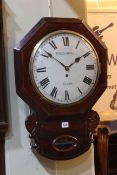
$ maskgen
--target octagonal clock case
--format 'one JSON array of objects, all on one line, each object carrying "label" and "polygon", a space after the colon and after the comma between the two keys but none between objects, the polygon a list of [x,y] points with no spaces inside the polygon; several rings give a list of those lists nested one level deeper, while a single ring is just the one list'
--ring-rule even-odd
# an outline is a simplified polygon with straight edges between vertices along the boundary
[{"label": "octagonal clock case", "polygon": [[[14,50],[15,75],[16,83],[16,90],[18,94],[30,107],[32,112],[31,112],[26,121],[26,127],[32,136],[32,139],[36,146],[33,144],[32,148],[41,154],[49,158],[56,159],[68,159],[76,156],[87,150],[90,146],[90,142],[91,136],[89,132],[93,132],[99,121],[99,117],[97,113],[91,109],[100,97],[106,88],[107,84],[107,50],[105,44],[97,38],[88,25],[81,20],[70,18],[42,18],[20,42],[16,46]],[[46,141],[50,147],[42,146]],[[36,138],[32,135],[35,128]],[[87,146],[81,149],[86,141]],[[85,125],[81,127],[77,126],[82,124],[82,121]],[[70,154],[71,151],[75,153],[71,157]],[[83,133],[84,139],[80,138]],[[49,134],[49,138],[45,135]],[[74,134],[76,132],[81,134]]]}]

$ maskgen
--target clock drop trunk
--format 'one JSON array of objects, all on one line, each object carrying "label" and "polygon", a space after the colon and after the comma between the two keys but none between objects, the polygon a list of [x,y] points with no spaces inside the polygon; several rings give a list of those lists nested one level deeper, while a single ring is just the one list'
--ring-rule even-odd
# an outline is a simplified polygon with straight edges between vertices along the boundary
[{"label": "clock drop trunk", "polygon": [[34,153],[39,154],[50,159],[59,160],[64,160],[73,158],[85,152],[90,148],[91,144],[91,137],[96,127],[99,122],[99,118],[98,114],[94,111],[90,111],[88,114],[80,116],[80,120],[73,117],[71,118],[54,119],[50,119],[47,121],[39,121],[39,116],[35,113],[31,113],[33,114],[29,115],[26,121],[26,127],[30,134],[31,144],[32,149]]}]

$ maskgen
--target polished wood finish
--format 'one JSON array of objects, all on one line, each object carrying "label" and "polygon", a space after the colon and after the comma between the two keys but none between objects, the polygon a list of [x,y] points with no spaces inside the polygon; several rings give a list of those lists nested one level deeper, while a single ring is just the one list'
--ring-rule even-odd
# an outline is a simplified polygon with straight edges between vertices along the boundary
[{"label": "polished wood finish", "polygon": [[[80,120],[76,118],[63,117],[62,119],[58,118],[45,121],[44,122],[39,120],[39,116],[36,113],[32,112],[28,117],[26,121],[26,127],[30,134],[31,144],[32,149],[34,153],[43,155],[44,156],[51,159],[60,160],[70,159],[80,155],[87,151],[90,148],[91,144],[91,138],[94,131],[96,127],[99,123],[99,118],[98,114],[94,111],[91,110],[91,111],[84,115],[80,116]],[[54,140],[61,136],[68,136],[72,137],[76,139],[78,143],[76,147],[67,151],[61,151],[55,149],[52,145]],[[69,122],[69,126],[70,127],[61,129],[61,124],[65,121]],[[62,146],[65,150],[68,148],[67,142],[69,144],[67,140],[68,137],[65,137],[66,141],[62,144],[58,146]]]},{"label": "polished wood finish", "polygon": [[[91,30],[85,23],[78,19],[66,18],[42,18],[39,22],[16,46],[14,50],[14,55],[15,71],[16,89],[19,96],[36,111],[40,114],[39,115],[42,119],[50,117],[54,117],[54,119],[56,115],[58,117],[69,116],[75,116],[75,114],[78,118],[78,114],[83,114],[87,111],[90,110],[102,94],[106,88],[107,84],[107,50],[105,46]],[[30,57],[34,47],[39,41],[41,39],[46,35],[52,32],[56,31],[57,30],[71,30],[75,32],[77,32],[81,34],[89,40],[97,51],[99,57],[99,61],[101,65],[101,72],[98,83],[92,95],[87,98],[81,102],[76,104],[67,106],[63,108],[58,105],[51,104],[38,95],[33,86],[31,82],[31,79],[29,73],[29,67]]]},{"label": "polished wood finish", "polygon": [[112,118],[108,120],[108,116],[107,118],[107,122],[106,120],[102,122],[98,125],[98,127],[96,135],[94,135],[94,145],[95,169],[95,174],[98,175],[113,175],[117,174],[117,120],[111,120],[115,117],[110,117]]},{"label": "polished wood finish", "polygon": [[[91,144],[91,138],[92,134],[99,122],[99,117],[97,113],[91,109],[96,102],[102,94],[106,88],[107,84],[107,49],[103,42],[91,31],[90,27],[81,20],[77,19],[69,18],[42,18],[33,28],[16,46],[14,50],[15,79],[16,83],[16,90],[19,96],[29,105],[31,109],[31,113],[28,117],[26,121],[26,127],[30,134],[31,141],[32,145],[32,149],[37,153],[49,158],[54,159],[60,160],[73,158],[83,153],[88,150]],[[99,76],[99,80],[93,93],[85,99],[79,103],[74,103],[74,105],[64,106],[57,105],[48,102],[37,93],[34,88],[32,84],[29,72],[29,68],[30,58],[33,50],[36,44],[44,37],[48,34],[58,30],[70,30],[79,33],[89,40],[92,44],[97,52],[99,60],[101,67],[101,72]],[[62,122],[68,122],[68,128],[61,128]]]},{"label": "polished wood finish", "polygon": [[100,167],[101,175],[108,175],[108,132],[107,128],[100,128],[98,129],[97,138],[97,143],[98,149],[97,147],[98,151],[99,159],[99,163]]},{"label": "polished wood finish", "polygon": [[6,96],[5,79],[5,65],[4,52],[3,35],[3,29],[2,12],[2,0],[0,0],[0,175],[5,175],[5,152],[4,148],[5,138],[5,134],[7,130],[8,126],[7,117],[7,113],[6,100]]}]

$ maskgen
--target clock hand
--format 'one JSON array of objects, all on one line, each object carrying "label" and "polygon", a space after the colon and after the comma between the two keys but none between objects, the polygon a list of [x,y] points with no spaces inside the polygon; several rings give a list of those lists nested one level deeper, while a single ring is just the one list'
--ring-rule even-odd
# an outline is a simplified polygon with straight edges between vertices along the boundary
[{"label": "clock hand", "polygon": [[45,51],[47,55],[51,58],[55,60],[64,67],[66,71],[69,71],[69,66],[65,66],[64,64],[54,57],[53,56],[52,54],[46,51]]},{"label": "clock hand", "polygon": [[90,51],[86,52],[86,53],[81,56],[84,57],[84,58],[90,55],[91,53],[91,51]]},{"label": "clock hand", "polygon": [[69,68],[76,63],[78,63],[83,56],[84,58],[88,56],[91,52],[92,51],[89,51],[87,52],[81,56],[74,59],[76,60],[68,66]]},{"label": "clock hand", "polygon": [[82,56],[78,57],[77,57],[73,63],[72,63],[68,66],[69,68],[74,65],[74,64],[79,62]]}]

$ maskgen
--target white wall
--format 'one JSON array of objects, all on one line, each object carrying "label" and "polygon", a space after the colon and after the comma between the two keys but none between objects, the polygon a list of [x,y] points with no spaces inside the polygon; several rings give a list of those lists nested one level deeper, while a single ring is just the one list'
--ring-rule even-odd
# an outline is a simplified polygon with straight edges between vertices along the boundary
[{"label": "white wall", "polygon": [[77,175],[94,175],[93,156],[93,149],[91,149],[83,155],[74,159],[66,161],[57,161],[49,160],[40,156],[38,161],[33,154],[30,149],[30,141],[28,138],[28,133],[25,128],[25,120],[28,113],[28,106],[16,95],[15,88],[14,70],[13,57],[13,49],[15,45],[38,21],[41,17],[46,16],[54,16],[73,17],[77,17],[86,18],[86,9],[84,0],[36,0],[4,0],[4,18],[5,40],[5,47],[7,67],[7,89],[8,93],[9,113],[9,121],[10,125],[9,127],[9,131],[6,138],[6,175]]}]

